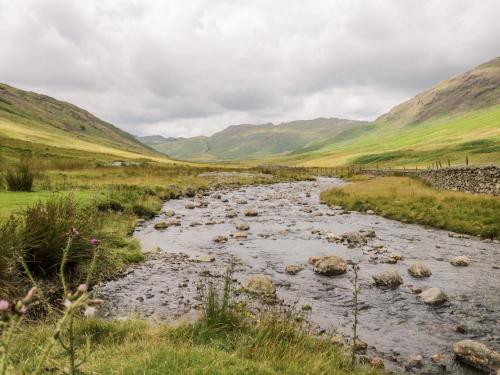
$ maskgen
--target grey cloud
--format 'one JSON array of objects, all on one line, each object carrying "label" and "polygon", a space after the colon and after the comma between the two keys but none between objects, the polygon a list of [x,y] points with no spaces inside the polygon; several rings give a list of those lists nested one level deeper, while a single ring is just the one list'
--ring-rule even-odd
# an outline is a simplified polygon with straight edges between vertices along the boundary
[{"label": "grey cloud", "polygon": [[264,1],[195,0],[187,2],[167,2],[159,0],[95,0],[91,1],[45,0],[0,1],[0,81],[24,88],[36,90],[79,105],[129,131],[140,134],[188,135],[209,134],[235,123],[260,123],[329,116],[371,119],[428,86],[497,56],[500,43],[499,2],[495,0],[474,1],[470,0],[415,1],[385,0],[374,2],[358,0],[315,1],[307,2],[302,0]]}]

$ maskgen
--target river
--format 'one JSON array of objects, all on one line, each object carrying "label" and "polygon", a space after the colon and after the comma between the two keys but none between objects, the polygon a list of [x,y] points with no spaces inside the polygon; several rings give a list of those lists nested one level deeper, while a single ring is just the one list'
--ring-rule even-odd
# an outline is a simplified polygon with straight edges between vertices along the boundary
[{"label": "river", "polygon": [[[451,350],[452,343],[467,338],[479,340],[498,351],[500,344],[500,244],[473,238],[449,237],[448,232],[386,219],[379,216],[331,209],[319,202],[319,191],[344,183],[336,178],[320,178],[312,181],[250,186],[232,190],[224,189],[210,192],[207,196],[168,201],[158,217],[139,226],[134,234],[144,249],[161,248],[146,262],[133,268],[122,278],[103,284],[100,289],[109,306],[110,314],[118,316],[137,311],[143,316],[170,318],[192,313],[199,304],[200,291],[209,276],[222,275],[230,262],[236,262],[235,278],[239,280],[251,274],[262,273],[270,276],[277,288],[277,296],[285,302],[313,306],[309,318],[322,329],[349,335],[352,323],[352,270],[340,276],[322,276],[315,273],[307,261],[309,256],[337,255],[358,264],[361,287],[359,337],[369,344],[369,353],[383,356],[387,366],[402,370],[413,355],[423,356],[422,367],[412,372],[472,374],[476,373],[455,363]],[[350,248],[343,243],[327,241],[327,233],[366,232],[374,230],[377,237],[368,239],[366,244]],[[405,283],[396,289],[381,289],[374,285],[372,275],[390,267],[396,267]],[[441,287],[450,300],[441,306],[426,306],[415,297],[414,288]],[[421,261],[432,270],[432,276],[421,279],[413,278],[406,270],[413,261]],[[164,230],[154,230],[154,223],[173,219],[166,215],[172,210],[181,224]],[[245,220],[250,226],[247,238],[231,239],[230,234],[236,232],[235,223]],[[448,262],[458,255],[467,255],[471,261],[469,267],[455,267]],[[303,264],[304,270],[295,275],[285,274],[286,264]],[[398,252],[404,257],[392,266],[385,263],[386,255]],[[212,255],[216,260],[208,263],[192,262],[193,257]],[[436,354],[443,354],[447,357],[441,364],[434,364],[430,357]],[[249,208],[256,209],[258,216],[245,218],[242,213]],[[208,203],[207,207],[188,208],[190,204],[201,200]],[[230,238],[226,243],[216,243],[212,240],[221,234]],[[238,217],[226,218],[226,214],[233,209]]]}]

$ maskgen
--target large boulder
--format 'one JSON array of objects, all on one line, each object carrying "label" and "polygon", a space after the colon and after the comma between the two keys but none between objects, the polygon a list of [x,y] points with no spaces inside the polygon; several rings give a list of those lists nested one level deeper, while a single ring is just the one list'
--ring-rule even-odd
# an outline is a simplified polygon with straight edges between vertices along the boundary
[{"label": "large boulder", "polygon": [[346,273],[347,269],[347,262],[343,258],[335,256],[328,256],[324,257],[315,263],[314,272],[324,275],[332,276],[333,275],[338,275]]},{"label": "large boulder", "polygon": [[469,258],[466,256],[458,256],[456,257],[449,262],[454,266],[463,267],[464,267],[468,266],[470,262]]},{"label": "large boulder", "polygon": [[257,274],[247,277],[242,283],[242,288],[251,293],[262,295],[275,295],[276,289],[272,282],[271,278],[269,276],[262,274]]},{"label": "large boulder", "polygon": [[377,274],[373,275],[373,278],[377,286],[393,288],[396,288],[403,283],[403,279],[395,268],[387,268],[387,269]]},{"label": "large boulder", "polygon": [[486,372],[494,373],[500,369],[500,353],[490,349],[484,344],[474,340],[466,339],[453,344],[453,351],[459,361]]},{"label": "large boulder", "polygon": [[416,278],[421,278],[430,277],[432,274],[431,270],[426,265],[419,261],[412,263],[408,269],[408,271],[410,275]]},{"label": "large boulder", "polygon": [[438,305],[443,303],[447,301],[448,299],[447,295],[439,288],[435,287],[432,287],[418,294],[417,298],[421,300],[423,303],[431,305]]}]

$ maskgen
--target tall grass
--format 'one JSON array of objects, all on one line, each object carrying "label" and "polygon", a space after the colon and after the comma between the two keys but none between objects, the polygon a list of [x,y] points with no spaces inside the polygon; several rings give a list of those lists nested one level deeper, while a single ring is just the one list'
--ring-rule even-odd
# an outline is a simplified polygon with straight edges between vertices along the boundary
[{"label": "tall grass", "polygon": [[379,177],[374,179],[360,180],[341,188],[337,188],[321,193],[321,200],[330,205],[340,205],[350,210],[362,211],[373,210],[378,214],[389,218],[405,222],[422,224],[462,233],[480,236],[487,238],[500,238],[500,197],[479,194],[475,195],[457,192],[440,191],[432,188],[419,181],[405,177]]},{"label": "tall grass", "polygon": [[25,160],[20,162],[14,167],[8,169],[5,175],[5,179],[8,191],[32,191],[33,183],[35,178],[35,174],[31,166],[29,161]]}]

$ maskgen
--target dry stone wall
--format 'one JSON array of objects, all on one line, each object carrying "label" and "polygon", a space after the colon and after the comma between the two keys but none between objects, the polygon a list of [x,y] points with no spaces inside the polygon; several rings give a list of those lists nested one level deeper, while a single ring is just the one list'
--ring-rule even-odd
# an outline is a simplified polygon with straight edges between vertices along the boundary
[{"label": "dry stone wall", "polygon": [[445,190],[469,192],[474,193],[485,193],[500,196],[500,167],[494,166],[484,166],[480,167],[456,167],[439,169],[423,170],[368,170],[366,172],[372,175],[380,176],[403,175],[416,177],[436,188]]}]

